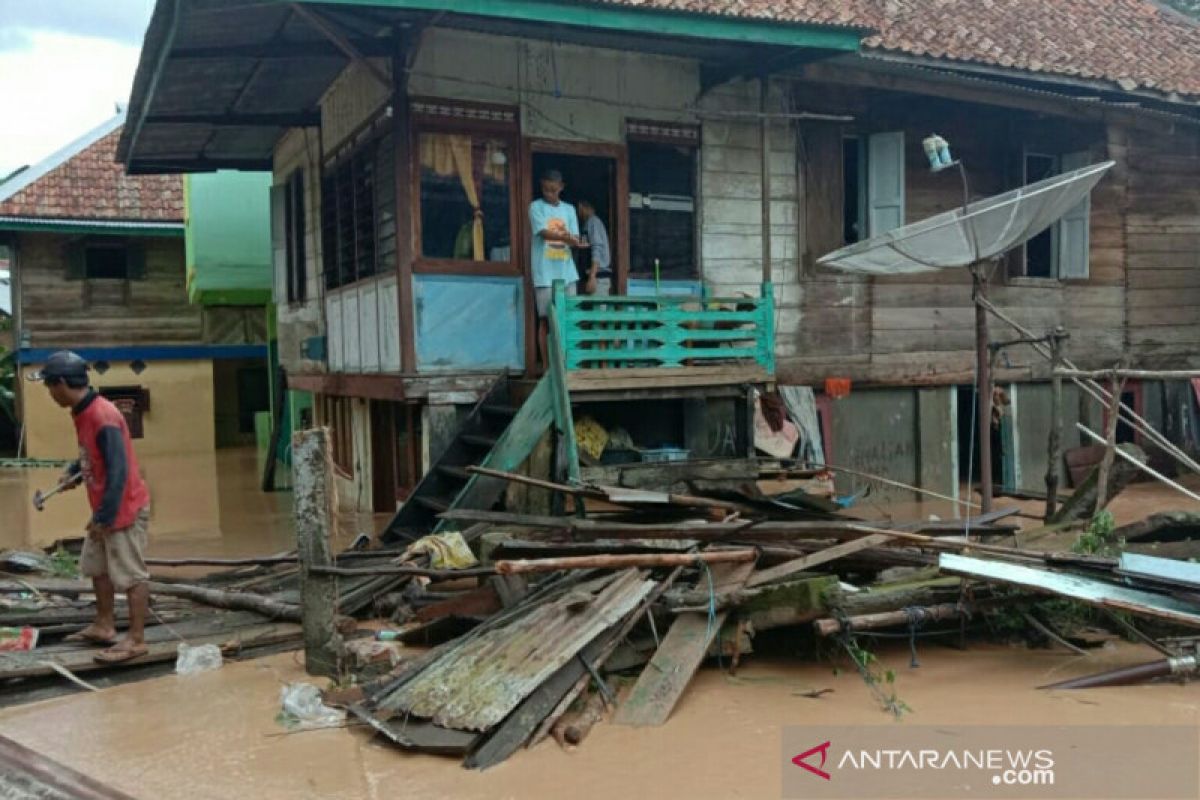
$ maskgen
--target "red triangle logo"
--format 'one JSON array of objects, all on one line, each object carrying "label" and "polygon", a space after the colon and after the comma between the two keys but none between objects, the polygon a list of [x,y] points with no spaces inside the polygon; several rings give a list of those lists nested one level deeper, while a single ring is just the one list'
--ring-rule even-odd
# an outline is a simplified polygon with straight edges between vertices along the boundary
[{"label": "red triangle logo", "polygon": [[[792,763],[808,771],[813,774],[826,780],[831,780],[831,775],[822,769],[825,765],[827,758],[827,752],[831,744],[829,740],[796,756],[792,759]],[[819,752],[820,754],[820,765],[816,768],[805,760]]]}]

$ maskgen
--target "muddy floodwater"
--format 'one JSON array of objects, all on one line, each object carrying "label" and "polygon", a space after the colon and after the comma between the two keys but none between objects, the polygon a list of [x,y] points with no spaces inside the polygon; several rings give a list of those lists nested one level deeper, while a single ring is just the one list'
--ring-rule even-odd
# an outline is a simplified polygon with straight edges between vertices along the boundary
[{"label": "muddy floodwater", "polygon": [[[294,548],[294,529],[291,516],[292,494],[287,491],[268,493],[260,492],[261,473],[254,449],[228,449],[212,452],[140,458],[140,465],[152,495],[149,555],[164,558],[191,556],[236,557],[273,554]],[[35,510],[30,499],[36,489],[48,490],[55,485],[62,468],[0,469],[0,549],[44,547],[60,539],[80,536],[89,514],[84,491],[76,490],[49,498],[42,513]],[[360,532],[377,532],[387,520],[382,516],[345,514],[339,516],[338,539],[349,541]]]},{"label": "muddy floodwater", "polygon": [[[913,709],[899,722],[880,710],[859,677],[844,665],[837,674],[830,663],[749,656],[735,679],[711,666],[701,671],[664,727],[628,728],[601,723],[574,753],[563,752],[551,739],[484,773],[463,770],[457,760],[405,753],[375,740],[358,728],[286,734],[275,722],[282,684],[305,679],[296,655],[286,654],[257,661],[227,664],[219,671],[183,679],[173,676],[16,708],[0,713],[2,734],[132,795],[144,799],[302,798],[516,800],[644,798],[720,799],[781,797],[782,727],[844,725],[983,724],[1125,725],[1140,724],[1200,725],[1200,694],[1194,686],[1160,685],[1048,693],[1033,688],[1046,682],[1153,658],[1151,650],[1126,645],[1085,656],[975,643],[964,653],[933,644],[920,647],[920,668],[910,668],[904,645],[878,651],[884,665],[897,671],[897,695]],[[834,690],[815,700],[802,695],[814,688]],[[1131,741],[1130,761],[1136,763],[1136,743]]]},{"label": "muddy floodwater", "polygon": [[[1128,644],[1110,645],[1082,655],[975,641],[963,652],[931,639],[918,646],[920,666],[912,669],[906,641],[874,648],[883,668],[896,672],[895,695],[912,709],[898,721],[884,711],[845,658],[787,657],[787,638],[771,652],[746,656],[736,678],[709,664],[699,672],[665,726],[633,729],[601,723],[578,750],[568,754],[549,740],[484,773],[465,771],[457,760],[402,752],[357,728],[288,733],[276,721],[281,685],[305,679],[299,652],[225,665],[219,671],[186,678],[170,676],[13,708],[0,712],[0,733],[130,795],[147,800],[257,798],[531,800],[612,798],[765,799],[781,797],[781,730],[793,726],[866,725],[1110,725],[1116,727],[1140,724],[1200,725],[1200,691],[1193,685],[1165,684],[1066,692],[1037,691],[1038,685],[1156,658],[1153,650]],[[144,467],[154,495],[152,554],[163,557],[271,554],[292,548],[291,494],[261,494],[253,453],[230,450],[211,456],[148,460]],[[37,514],[28,501],[34,489],[52,485],[58,470],[11,470],[0,474],[0,505],[5,511],[0,547],[41,545],[76,532],[87,513],[78,491]],[[1200,510],[1200,505],[1160,486],[1141,484],[1128,488],[1112,505],[1119,524],[1165,510]],[[948,504],[894,505],[857,508],[864,517],[953,517]],[[381,526],[383,519],[342,518],[341,537]],[[1039,502],[1015,502],[1031,514],[1040,510]],[[1130,742],[1130,762],[1136,764],[1136,742]],[[831,688],[817,699],[804,695]],[[999,498],[998,508],[1015,503]]]}]

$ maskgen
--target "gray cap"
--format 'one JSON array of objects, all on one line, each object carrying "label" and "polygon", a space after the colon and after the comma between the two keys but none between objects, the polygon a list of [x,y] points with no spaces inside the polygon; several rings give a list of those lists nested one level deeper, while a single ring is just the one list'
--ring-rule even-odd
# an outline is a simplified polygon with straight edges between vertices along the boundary
[{"label": "gray cap", "polygon": [[71,382],[86,381],[88,368],[86,360],[72,351],[62,350],[50,355],[41,369],[28,375],[27,379],[31,381],[43,381],[47,379],[62,379]]}]

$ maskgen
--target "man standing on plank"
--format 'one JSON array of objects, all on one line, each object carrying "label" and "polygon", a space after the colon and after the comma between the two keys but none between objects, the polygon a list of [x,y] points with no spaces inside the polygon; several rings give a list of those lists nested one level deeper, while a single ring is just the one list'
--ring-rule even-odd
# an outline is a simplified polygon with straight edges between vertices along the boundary
[{"label": "man standing on plank", "polygon": [[[95,657],[101,663],[118,663],[145,655],[144,626],[149,604],[148,574],[143,555],[147,539],[149,512],[149,490],[141,477],[126,421],[116,406],[89,386],[86,361],[74,352],[60,351],[51,355],[42,369],[29,375],[28,380],[44,382],[54,403],[72,412],[79,446],[79,459],[68,467],[60,482],[73,489],[81,475],[92,511],[80,560],[80,573],[92,579],[97,608],[95,621],[80,633],[68,638],[107,647]],[[117,642],[115,611],[115,592],[127,593],[130,621],[126,637]]]}]

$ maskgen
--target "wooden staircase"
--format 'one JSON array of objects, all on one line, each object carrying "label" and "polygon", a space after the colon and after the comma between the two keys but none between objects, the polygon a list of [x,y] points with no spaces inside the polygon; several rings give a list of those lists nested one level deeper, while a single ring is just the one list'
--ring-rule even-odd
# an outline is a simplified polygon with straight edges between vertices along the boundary
[{"label": "wooden staircase", "polygon": [[[516,471],[532,452],[545,433],[555,424],[566,402],[556,402],[556,379],[548,374],[540,380],[524,402],[517,406],[510,400],[521,393],[506,377],[501,377],[467,418],[454,439],[381,534],[384,542],[413,541],[432,532],[438,532],[444,525],[437,515],[451,508],[491,509],[500,501],[507,487],[505,480],[470,473],[466,467],[477,465],[509,472]],[[558,427],[559,431],[572,429],[569,419]]]},{"label": "wooden staircase", "polygon": [[455,437],[396,514],[382,534],[384,541],[412,541],[433,531],[438,525],[437,514],[449,509],[474,476],[465,467],[483,464],[488,454],[517,414],[518,408],[510,403],[511,389],[508,376],[501,376],[484,397],[472,410]]},{"label": "wooden staircase", "polygon": [[551,369],[533,385],[501,376],[467,418],[452,441],[381,534],[383,542],[412,541],[441,530],[444,525],[437,515],[452,508],[492,509],[501,499],[507,487],[506,480],[470,473],[466,467],[477,465],[505,472],[515,472],[528,457],[548,430],[555,428],[561,443],[566,477],[578,481],[579,467],[566,374],[565,361],[556,315],[552,310],[550,318]]}]

